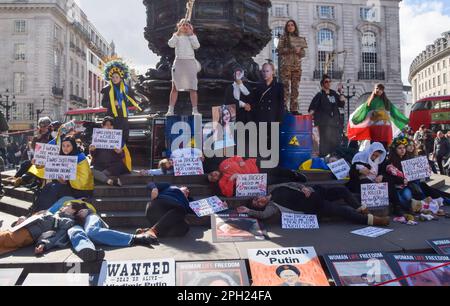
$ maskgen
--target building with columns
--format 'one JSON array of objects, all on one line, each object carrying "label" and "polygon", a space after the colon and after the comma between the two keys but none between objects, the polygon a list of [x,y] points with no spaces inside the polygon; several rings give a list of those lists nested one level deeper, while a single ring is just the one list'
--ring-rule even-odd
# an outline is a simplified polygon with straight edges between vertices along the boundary
[{"label": "building with columns", "polygon": [[8,89],[10,94],[15,96],[16,105],[10,111],[10,130],[23,130],[35,127],[37,119],[37,111],[43,111],[40,116],[49,116],[54,120],[63,120],[64,113],[69,109],[84,108],[99,105],[99,93],[104,84],[100,67],[105,59],[115,54],[114,44],[108,42],[88,19],[85,13],[71,0],[1,0],[0,5],[0,70],[0,95]]},{"label": "building with columns", "polygon": [[[320,79],[324,72],[326,60],[333,51],[339,53],[331,63],[328,71],[334,82],[334,89],[341,81],[346,85],[349,80],[349,91],[351,95],[354,87],[356,96],[350,102],[350,113],[367,100],[376,83],[383,83],[386,87],[386,93],[390,100],[404,110],[405,100],[401,75],[400,33],[399,24],[399,4],[401,0],[323,0],[319,1],[311,0],[273,0],[270,15],[270,24],[273,34],[272,42],[255,59],[260,65],[268,59],[278,63],[276,49],[278,38],[284,31],[284,26],[289,19],[294,19],[298,24],[301,36],[306,37],[309,46],[307,54],[302,63],[303,72],[300,88],[300,111],[306,113],[311,101],[320,88]],[[349,111],[346,106],[345,115]]]},{"label": "building with columns", "polygon": [[414,102],[424,98],[435,96],[445,96],[450,95],[450,31],[448,31],[435,41],[433,45],[428,45],[425,50],[418,55],[413,62],[410,68],[409,80],[412,86],[412,93]]}]

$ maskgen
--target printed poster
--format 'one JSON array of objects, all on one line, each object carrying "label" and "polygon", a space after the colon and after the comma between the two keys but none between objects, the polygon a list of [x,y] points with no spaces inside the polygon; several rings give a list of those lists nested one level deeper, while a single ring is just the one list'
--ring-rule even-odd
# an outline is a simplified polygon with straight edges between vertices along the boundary
[{"label": "printed poster", "polygon": [[251,218],[244,214],[219,214],[211,216],[212,220],[211,221],[212,226],[213,242],[217,243],[226,242],[258,241],[262,241],[266,239],[266,234],[258,220],[254,218]]}]

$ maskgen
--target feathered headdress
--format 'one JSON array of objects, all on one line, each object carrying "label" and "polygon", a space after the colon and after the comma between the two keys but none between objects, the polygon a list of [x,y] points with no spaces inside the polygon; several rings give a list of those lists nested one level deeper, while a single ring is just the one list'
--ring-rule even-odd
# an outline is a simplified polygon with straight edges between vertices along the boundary
[{"label": "feathered headdress", "polygon": [[112,78],[112,74],[117,73],[123,80],[127,80],[130,76],[130,73],[129,68],[127,64],[121,60],[114,60],[109,62],[105,65],[104,72],[104,76],[105,80],[109,82]]},{"label": "feathered headdress", "polygon": [[395,148],[399,147],[401,145],[408,146],[409,142],[409,140],[406,136],[402,135],[394,139],[393,144],[392,142],[392,147]]}]

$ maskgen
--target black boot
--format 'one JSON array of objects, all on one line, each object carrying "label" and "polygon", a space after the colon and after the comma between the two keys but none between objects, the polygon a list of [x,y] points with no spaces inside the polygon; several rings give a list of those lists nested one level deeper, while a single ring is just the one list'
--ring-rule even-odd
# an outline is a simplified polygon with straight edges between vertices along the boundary
[{"label": "black boot", "polygon": [[84,249],[82,249],[77,255],[85,262],[96,262],[104,260],[105,254],[104,250],[100,249],[99,250],[95,250],[88,248]]}]

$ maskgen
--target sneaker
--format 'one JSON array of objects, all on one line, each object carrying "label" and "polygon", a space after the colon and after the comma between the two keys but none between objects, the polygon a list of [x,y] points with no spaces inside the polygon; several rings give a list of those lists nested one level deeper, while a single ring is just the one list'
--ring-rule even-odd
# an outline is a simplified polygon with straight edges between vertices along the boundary
[{"label": "sneaker", "polygon": [[193,116],[201,116],[201,113],[198,112],[198,110],[193,110],[192,113]]},{"label": "sneaker", "polygon": [[168,111],[165,115],[167,117],[176,115],[173,113],[175,112]]},{"label": "sneaker", "polygon": [[114,186],[121,187],[123,186],[121,181],[120,178],[118,178],[114,180]]}]

